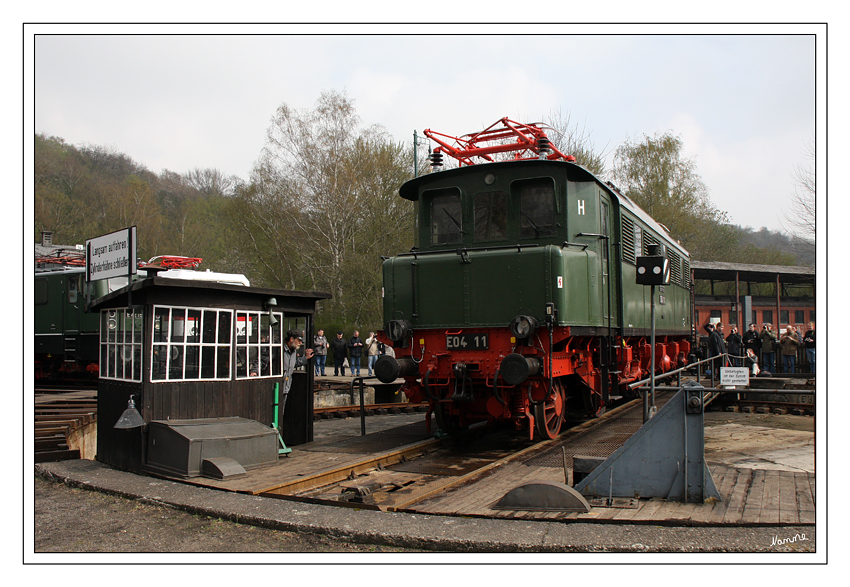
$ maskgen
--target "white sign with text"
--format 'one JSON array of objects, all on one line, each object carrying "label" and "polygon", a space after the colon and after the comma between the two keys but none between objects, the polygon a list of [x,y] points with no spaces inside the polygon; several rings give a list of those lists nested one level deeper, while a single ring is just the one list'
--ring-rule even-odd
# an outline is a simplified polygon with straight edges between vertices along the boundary
[{"label": "white sign with text", "polygon": [[92,281],[136,274],[137,270],[136,245],[136,226],[91,239],[86,241],[86,281]]},{"label": "white sign with text", "polygon": [[749,385],[749,369],[745,367],[722,367],[720,370],[720,385],[725,386],[745,386]]}]

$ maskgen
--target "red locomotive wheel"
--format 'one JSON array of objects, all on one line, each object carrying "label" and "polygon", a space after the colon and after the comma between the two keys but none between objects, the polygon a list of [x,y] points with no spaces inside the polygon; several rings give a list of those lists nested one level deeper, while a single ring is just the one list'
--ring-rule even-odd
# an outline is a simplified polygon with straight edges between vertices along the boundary
[{"label": "red locomotive wheel", "polygon": [[553,381],[553,393],[551,397],[539,405],[535,406],[535,425],[538,433],[542,439],[554,439],[559,433],[564,420],[566,400],[564,388],[562,384],[558,381]]}]

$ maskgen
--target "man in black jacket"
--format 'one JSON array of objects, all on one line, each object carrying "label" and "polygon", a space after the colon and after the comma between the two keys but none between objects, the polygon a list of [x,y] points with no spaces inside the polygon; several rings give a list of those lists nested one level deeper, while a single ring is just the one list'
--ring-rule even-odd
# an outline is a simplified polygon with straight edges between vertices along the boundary
[{"label": "man in black jacket", "polygon": [[347,345],[349,350],[350,370],[352,376],[360,376],[361,359],[363,343],[362,339],[359,336],[359,331],[355,330],[353,335],[349,340]]},{"label": "man in black jacket", "polygon": [[751,349],[757,356],[761,345],[759,338],[759,334],[756,328],[756,324],[753,323],[749,325],[749,329],[742,336],[743,345],[745,349]]},{"label": "man in black jacket", "polygon": [[740,367],[742,358],[738,358],[743,354],[745,354],[743,350],[743,343],[741,335],[738,333],[737,328],[733,325],[730,333],[726,338],[726,343],[730,357],[731,366]]},{"label": "man in black jacket", "polygon": [[334,375],[339,376],[341,370],[341,375],[345,377],[345,367],[344,363],[347,353],[347,347],[346,342],[343,338],[343,332],[338,330],[336,338],[330,342],[330,347],[333,352],[334,358]]},{"label": "man in black jacket", "polygon": [[808,330],[804,333],[803,342],[805,346],[806,357],[812,374],[815,374],[815,322],[808,322]]},{"label": "man in black jacket", "polygon": [[[708,353],[709,357],[716,357],[725,353],[726,353],[726,345],[723,336],[723,326],[721,323],[717,323],[709,332],[708,347]],[[720,367],[726,364],[721,357],[712,361],[712,368],[716,376],[720,375]]]}]

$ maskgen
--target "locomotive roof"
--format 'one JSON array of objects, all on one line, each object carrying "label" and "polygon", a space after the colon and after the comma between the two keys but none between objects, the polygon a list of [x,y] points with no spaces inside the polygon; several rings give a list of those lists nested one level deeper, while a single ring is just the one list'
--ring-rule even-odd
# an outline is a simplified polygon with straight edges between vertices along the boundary
[{"label": "locomotive roof", "polygon": [[608,192],[611,196],[617,199],[618,203],[658,233],[667,237],[667,244],[673,246],[685,255],[689,255],[688,251],[671,236],[668,229],[656,221],[647,213],[628,197],[611,184],[607,184],[587,169],[579,164],[565,161],[541,160],[522,160],[520,161],[505,161],[465,166],[420,176],[405,183],[399,188],[399,195],[408,200],[416,202],[419,198],[419,192],[422,186],[444,177],[463,176],[480,173],[495,166],[501,167],[508,166],[513,169],[524,167],[532,169],[536,167],[545,168],[555,166],[565,166],[567,173],[568,180],[576,182],[595,182]]}]

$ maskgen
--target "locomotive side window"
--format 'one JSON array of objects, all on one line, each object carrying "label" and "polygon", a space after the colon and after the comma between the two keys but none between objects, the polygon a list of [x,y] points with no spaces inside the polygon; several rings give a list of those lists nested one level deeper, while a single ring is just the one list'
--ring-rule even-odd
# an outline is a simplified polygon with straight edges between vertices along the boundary
[{"label": "locomotive side window", "polygon": [[555,219],[555,197],[554,186],[551,180],[536,180],[522,183],[519,188],[520,204],[520,216],[521,238],[537,238],[553,236]]},{"label": "locomotive side window", "polygon": [[35,279],[34,285],[35,305],[42,305],[47,304],[48,300],[48,279]]},{"label": "locomotive side window", "polygon": [[449,189],[436,192],[431,201],[430,211],[431,239],[432,244],[446,244],[461,243],[463,236],[463,230],[462,226],[463,220],[462,208],[460,195],[458,189]]},{"label": "locomotive side window", "polygon": [[476,242],[486,241],[503,240],[507,238],[507,196],[505,192],[499,191],[480,193],[476,195],[474,201],[474,237]]},{"label": "locomotive side window", "polygon": [[77,302],[78,292],[81,281],[81,276],[74,277],[69,277],[67,287],[68,302],[73,304]]}]

